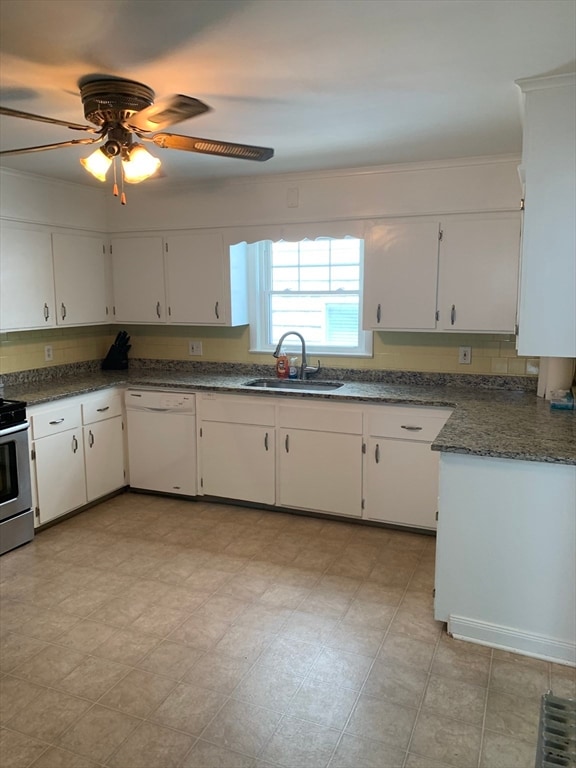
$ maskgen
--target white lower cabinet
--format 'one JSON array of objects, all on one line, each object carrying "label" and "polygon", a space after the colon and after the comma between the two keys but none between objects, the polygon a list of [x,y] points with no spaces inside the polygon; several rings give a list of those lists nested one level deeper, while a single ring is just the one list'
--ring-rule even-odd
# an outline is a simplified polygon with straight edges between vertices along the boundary
[{"label": "white lower cabinet", "polygon": [[49,407],[28,409],[31,423],[33,482],[35,479],[37,505],[35,511],[35,524],[41,525],[86,503],[86,492],[80,403],[75,397],[52,403]]},{"label": "white lower cabinet", "polygon": [[85,398],[82,403],[83,434],[86,478],[87,501],[91,501],[113,492],[125,485],[125,455],[121,393],[108,391],[95,393]]},{"label": "white lower cabinet", "polygon": [[34,445],[35,455],[38,509],[36,515],[36,523],[41,525],[87,503],[84,467],[84,454],[82,438],[82,429],[79,424],[78,427],[36,440]]},{"label": "white lower cabinet", "polygon": [[450,415],[450,411],[417,407],[384,406],[368,409],[366,413],[366,427],[367,431],[364,493],[365,502],[364,515],[366,519],[435,530],[437,509],[439,454],[431,450],[431,444]]},{"label": "white lower cabinet", "polygon": [[201,448],[202,452],[202,490],[204,494],[260,503],[271,504],[275,503],[274,440],[274,429],[269,427],[243,424],[229,424],[214,422],[204,422],[202,426]]},{"label": "white lower cabinet", "polygon": [[200,398],[199,415],[200,490],[203,494],[272,505],[275,501],[275,406],[271,402],[249,397],[206,394]]},{"label": "white lower cabinet", "polygon": [[124,486],[124,441],[121,410],[121,395],[112,389],[92,395],[65,398],[46,405],[34,406],[28,409],[31,424],[32,456],[31,465],[35,504],[35,525],[42,525]]},{"label": "white lower cabinet", "polygon": [[279,466],[278,501],[279,505],[353,517],[361,517],[362,483],[362,436],[314,431],[280,429],[279,434]]},{"label": "white lower cabinet", "polygon": [[297,404],[280,405],[278,409],[278,505],[354,517],[362,517],[362,410],[331,403],[315,404],[302,402]]}]

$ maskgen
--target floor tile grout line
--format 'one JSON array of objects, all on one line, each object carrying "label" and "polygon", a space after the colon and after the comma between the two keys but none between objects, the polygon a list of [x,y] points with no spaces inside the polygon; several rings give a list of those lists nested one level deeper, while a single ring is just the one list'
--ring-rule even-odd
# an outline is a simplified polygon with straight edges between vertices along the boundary
[{"label": "floor tile grout line", "polygon": [[477,768],[481,768],[483,754],[485,735],[485,730],[488,708],[489,695],[491,684],[491,680],[494,657],[491,650],[490,655],[488,674],[488,680],[486,688],[486,693],[483,711],[480,740],[480,745],[478,759]]}]

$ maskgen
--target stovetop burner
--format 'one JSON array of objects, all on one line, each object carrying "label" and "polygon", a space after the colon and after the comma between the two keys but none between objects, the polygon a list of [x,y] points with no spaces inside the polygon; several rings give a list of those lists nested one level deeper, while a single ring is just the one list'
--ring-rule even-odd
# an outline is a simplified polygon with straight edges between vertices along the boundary
[{"label": "stovetop burner", "polygon": [[17,425],[26,421],[26,404],[24,401],[8,400],[0,397],[0,429]]}]

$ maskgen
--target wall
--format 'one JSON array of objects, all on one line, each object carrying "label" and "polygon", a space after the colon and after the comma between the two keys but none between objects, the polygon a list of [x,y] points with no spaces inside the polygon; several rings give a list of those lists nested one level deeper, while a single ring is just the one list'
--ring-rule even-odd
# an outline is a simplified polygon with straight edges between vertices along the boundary
[{"label": "wall", "polygon": [[[132,188],[129,205],[123,208],[98,189],[2,171],[2,192],[0,213],[4,218],[116,233],[211,227],[223,227],[232,240],[252,236],[257,227],[313,221],[332,221],[406,215],[435,215],[452,212],[517,210],[520,193],[516,157],[472,158],[454,161],[312,173],[254,177],[199,182],[177,187],[165,187],[166,178]],[[517,358],[512,336],[466,334],[374,333],[374,358],[322,358],[325,366],[417,371],[525,375],[538,374],[538,358]],[[143,358],[268,363],[270,356],[249,354],[249,328],[188,328],[161,326],[129,326],[133,344],[131,356]],[[103,357],[114,335],[114,327],[59,329],[2,334],[1,338],[0,373]],[[187,340],[192,338],[203,341],[203,358],[189,357]],[[457,364],[459,345],[472,346],[472,365]],[[51,364],[44,361],[44,345],[52,344],[55,358]]]},{"label": "wall", "polygon": [[[510,336],[475,334],[444,334],[377,332],[374,336],[374,358],[331,357],[322,355],[321,364],[327,367],[335,367],[471,374],[526,375],[533,376],[538,374],[539,358],[521,358],[516,355],[514,338]],[[132,342],[131,356],[154,359],[221,361],[274,364],[271,355],[249,353],[250,334],[247,326],[224,329],[219,328],[148,326],[126,326]],[[472,346],[472,364],[464,365],[458,363],[458,349],[460,345]],[[203,356],[199,358],[188,354],[188,340],[202,340]],[[316,364],[313,356],[310,362]]]}]

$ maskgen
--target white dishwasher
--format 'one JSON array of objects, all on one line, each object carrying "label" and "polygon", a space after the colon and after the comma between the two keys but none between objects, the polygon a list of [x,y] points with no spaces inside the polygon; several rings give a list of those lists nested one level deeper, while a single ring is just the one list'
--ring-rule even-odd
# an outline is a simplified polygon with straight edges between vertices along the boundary
[{"label": "white dishwasher", "polygon": [[197,494],[195,395],[187,392],[159,390],[128,389],[125,394],[127,421],[130,486],[138,489],[193,496]]}]

